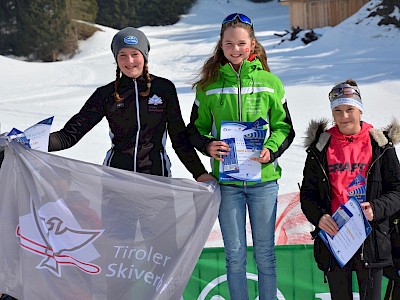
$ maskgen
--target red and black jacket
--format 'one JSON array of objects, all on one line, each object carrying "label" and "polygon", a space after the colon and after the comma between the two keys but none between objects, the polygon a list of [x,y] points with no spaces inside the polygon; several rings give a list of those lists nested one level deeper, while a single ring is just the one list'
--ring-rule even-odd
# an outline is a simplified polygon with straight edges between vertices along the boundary
[{"label": "red and black jacket", "polygon": [[[370,222],[373,229],[362,246],[363,256],[367,267],[384,267],[392,264],[389,231],[389,217],[399,211],[400,207],[400,166],[394,144],[400,142],[400,125],[395,122],[384,131],[376,129],[370,130],[372,150],[372,162],[367,174],[367,187],[366,198],[372,205],[374,216],[374,220]],[[327,120],[312,122],[307,132],[308,136],[305,145],[307,150],[307,156],[303,172],[303,178],[300,193],[301,208],[307,218],[316,228],[312,235],[317,237],[319,219],[325,214],[332,214],[331,208],[330,187],[326,154],[331,137],[327,131]],[[314,253],[316,257],[322,258],[323,261],[316,262],[326,271],[330,268],[331,254]],[[320,248],[316,251],[328,251],[325,246],[324,250]]]}]

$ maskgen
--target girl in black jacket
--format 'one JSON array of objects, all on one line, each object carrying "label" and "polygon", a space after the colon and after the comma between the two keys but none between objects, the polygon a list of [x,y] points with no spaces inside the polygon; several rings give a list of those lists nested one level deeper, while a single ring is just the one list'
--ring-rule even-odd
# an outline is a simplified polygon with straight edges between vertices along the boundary
[{"label": "girl in black jacket", "polygon": [[128,27],[121,30],[113,37],[111,49],[117,63],[116,80],[104,86],[97,88],[78,113],[71,118],[60,131],[51,133],[49,141],[49,151],[56,151],[65,149],[73,146],[88,132],[105,117],[109,124],[112,146],[105,158],[104,165],[142,173],[170,177],[170,162],[165,149],[167,133],[169,134],[173,148],[184,165],[197,181],[204,181],[213,180],[212,176],[208,174],[188,139],[185,124],[182,117],[175,85],[167,79],[150,74],[148,68],[148,55],[150,48],[149,41],[143,32],[132,27]]},{"label": "girl in black jacket", "polygon": [[[305,164],[300,195],[301,207],[307,219],[317,228],[312,234],[315,239],[314,244],[314,255],[319,268],[323,270],[328,280],[332,299],[352,299],[352,271],[356,271],[360,295],[360,299],[368,299],[372,300],[381,299],[381,285],[383,268],[392,264],[389,231],[389,217],[398,211],[400,207],[400,166],[393,143],[400,142],[400,126],[396,120],[384,131],[375,129],[370,125],[361,121],[361,116],[363,107],[359,90],[354,80],[348,80],[335,86],[329,95],[335,126],[329,129],[326,120],[311,123],[307,133],[306,146],[308,155]],[[361,195],[364,201],[361,205],[365,215],[373,229],[358,251],[342,269],[318,236],[318,232],[321,228],[328,233],[334,235],[338,232],[338,226],[331,216],[338,206],[347,202],[349,198],[348,189],[350,184],[357,176],[365,178],[365,195]]]},{"label": "girl in black jacket", "polygon": [[[116,77],[115,81],[98,88],[86,102],[79,112],[70,119],[61,130],[50,134],[49,145],[49,151],[62,150],[73,146],[88,132],[105,117],[109,124],[112,147],[108,152],[104,161],[104,165],[135,172],[170,177],[170,161],[167,155],[165,147],[168,133],[175,151],[184,165],[197,181],[202,182],[215,180],[212,176],[208,174],[187,136],[185,124],[182,117],[175,85],[167,79],[150,74],[148,68],[148,56],[150,45],[144,33],[132,27],[128,27],[121,30],[113,37],[111,48],[117,64]],[[102,225],[108,237],[120,240],[127,238],[134,238],[139,224],[144,228],[149,228],[151,222],[151,228],[164,225],[152,220],[158,220],[158,215],[151,218],[140,218],[139,214],[135,215],[127,215],[123,208],[130,203],[122,203],[115,193],[111,194],[103,192],[102,197],[102,205],[108,208],[102,211]],[[165,218],[176,218],[174,204],[173,195],[165,194],[162,199],[169,200],[162,213]],[[111,277],[106,283],[113,285],[113,294],[107,297],[118,299],[123,298],[126,292],[125,287],[117,288]],[[148,233],[143,230],[142,234],[146,241]],[[170,247],[169,251],[172,256],[176,250]]]}]

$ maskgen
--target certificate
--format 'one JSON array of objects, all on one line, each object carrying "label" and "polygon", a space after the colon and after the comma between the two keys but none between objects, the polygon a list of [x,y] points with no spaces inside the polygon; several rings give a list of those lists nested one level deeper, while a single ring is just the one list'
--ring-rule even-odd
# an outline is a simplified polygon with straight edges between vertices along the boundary
[{"label": "certificate", "polygon": [[360,247],[370,233],[372,229],[363,212],[358,200],[356,197],[350,197],[348,201],[345,205],[342,204],[332,216],[332,217],[337,223],[339,227],[338,233],[334,236],[329,235],[323,230],[319,230],[319,235],[325,243],[340,265],[342,267],[349,261]]},{"label": "certificate", "polygon": [[249,159],[252,157],[258,157],[263,147],[267,131],[264,127],[267,123],[266,121],[260,118],[255,122],[243,122],[223,121],[221,125],[220,139],[229,145],[230,151],[227,156],[223,156],[224,161],[220,163],[220,181],[223,182],[236,181],[261,182],[261,163]]},{"label": "certificate", "polygon": [[349,197],[353,197],[357,199],[359,203],[362,203],[366,201],[366,178],[364,177],[360,174],[358,174],[355,178],[350,184],[347,188],[348,195]]},{"label": "certificate", "polygon": [[28,128],[23,132],[15,128],[14,128],[6,135],[11,139],[16,141],[26,147],[46,152],[48,151],[48,144],[49,140],[50,130],[54,117],[51,117],[41,121],[34,125]]}]

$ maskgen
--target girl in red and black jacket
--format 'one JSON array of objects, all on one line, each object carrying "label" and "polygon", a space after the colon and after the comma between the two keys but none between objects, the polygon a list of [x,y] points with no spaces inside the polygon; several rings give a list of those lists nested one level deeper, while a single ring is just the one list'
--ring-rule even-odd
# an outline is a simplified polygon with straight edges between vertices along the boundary
[{"label": "girl in red and black jacket", "polygon": [[[329,129],[327,120],[310,123],[305,144],[308,153],[303,173],[303,179],[300,195],[301,207],[307,218],[317,229],[312,233],[314,239],[314,254],[317,264],[327,277],[332,299],[352,299],[352,271],[356,271],[359,288],[360,299],[381,299],[382,276],[383,268],[392,264],[389,231],[389,217],[400,209],[400,167],[394,145],[400,141],[400,126],[396,120],[384,131],[373,128],[370,124],[361,121],[363,107],[359,89],[355,81],[350,79],[335,86],[330,93],[329,97],[335,126]],[[348,187],[357,178],[365,178],[366,186],[365,200],[361,205],[365,215],[373,229],[358,251],[342,269],[318,236],[318,231],[322,229],[334,236],[338,231],[338,226],[331,216],[338,206],[347,202],[349,198]]]},{"label": "girl in red and black jacket", "polygon": [[184,165],[197,181],[204,181],[213,180],[212,176],[208,174],[187,136],[186,127],[181,114],[179,103],[175,86],[170,80],[152,75],[148,70],[148,55],[150,48],[149,41],[143,32],[132,27],[126,27],[118,32],[112,39],[111,49],[117,63],[116,80],[104,86],[97,88],[78,113],[71,118],[60,131],[51,133],[49,141],[49,151],[56,151],[65,149],[73,146],[88,132],[105,117],[109,124],[112,147],[108,152],[104,161],[104,165],[136,172],[170,177],[170,161],[167,155],[165,147],[168,132],[175,152]]}]

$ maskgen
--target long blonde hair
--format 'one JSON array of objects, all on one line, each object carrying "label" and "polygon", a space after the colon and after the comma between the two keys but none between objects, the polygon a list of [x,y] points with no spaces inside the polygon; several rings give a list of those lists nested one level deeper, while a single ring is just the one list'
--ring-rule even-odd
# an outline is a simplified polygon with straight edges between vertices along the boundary
[{"label": "long blonde hair", "polygon": [[267,56],[264,47],[260,44],[255,36],[254,30],[252,26],[244,23],[237,19],[234,20],[234,21],[223,24],[221,28],[220,34],[220,38],[215,47],[212,56],[206,60],[202,67],[198,76],[199,79],[192,85],[193,89],[196,85],[200,89],[202,89],[209,84],[219,79],[220,75],[219,68],[221,64],[223,65],[229,61],[225,57],[221,47],[222,47],[222,42],[223,36],[227,28],[231,27],[236,28],[238,27],[243,28],[249,33],[250,39],[255,41],[255,47],[253,51],[250,55],[255,54],[261,62],[264,70],[270,71],[267,61]]}]

